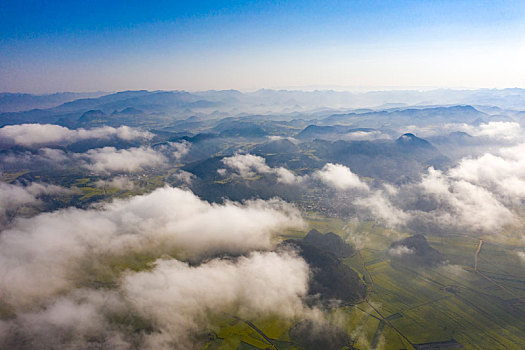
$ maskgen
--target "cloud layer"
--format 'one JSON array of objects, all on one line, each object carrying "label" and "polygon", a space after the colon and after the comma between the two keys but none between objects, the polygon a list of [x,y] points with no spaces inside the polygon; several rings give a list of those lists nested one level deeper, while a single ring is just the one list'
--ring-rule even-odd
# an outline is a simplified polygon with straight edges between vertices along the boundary
[{"label": "cloud layer", "polygon": [[82,166],[94,172],[99,173],[122,172],[134,172],[155,166],[159,166],[168,161],[168,160],[162,153],[158,152],[151,148],[147,147],[137,147],[126,149],[122,149],[118,150],[113,147],[105,147],[88,150],[85,154],[76,154],[75,156],[83,160]]},{"label": "cloud layer", "polygon": [[340,164],[336,164],[328,163],[320,170],[315,172],[313,176],[317,178],[327,185],[339,190],[356,189],[367,191],[369,190],[368,185],[361,180],[358,175],[354,174],[349,168],[345,166]]},{"label": "cloud layer", "polygon": [[243,204],[231,202],[222,205],[212,204],[201,200],[191,192],[165,186],[147,195],[134,197],[128,200],[117,200],[99,207],[85,210],[72,208],[41,214],[32,218],[16,220],[12,226],[0,234],[0,273],[3,281],[0,292],[6,299],[16,304],[51,295],[71,284],[70,268],[73,262],[89,254],[121,254],[129,250],[158,246],[175,249],[181,257],[194,257],[217,252],[242,253],[255,249],[266,249],[271,247],[271,237],[274,232],[290,227],[302,227],[303,223],[297,210],[282,201],[250,201]]},{"label": "cloud layer", "polygon": [[105,174],[123,172],[132,173],[155,167],[165,167],[175,162],[179,162],[188,152],[191,144],[187,142],[175,143],[169,142],[164,145],[154,148],[147,146],[134,147],[119,149],[112,147],[92,148],[83,153],[79,153],[67,152],[60,149],[45,147],[39,148],[37,152],[11,153],[0,157],[0,160],[6,164],[26,164],[29,166],[71,166],[75,167],[80,166],[93,172],[100,174]]},{"label": "cloud layer", "polygon": [[[411,228],[415,230],[429,230],[435,232],[441,232],[462,230],[466,232],[498,233],[507,225],[515,224],[517,219],[511,208],[512,204],[522,199],[521,187],[517,185],[512,188],[506,186],[505,179],[511,176],[509,172],[500,173],[496,176],[491,175],[491,169],[487,168],[486,176],[482,169],[484,165],[490,165],[485,161],[493,156],[486,155],[476,159],[464,160],[456,167],[444,172],[430,167],[420,181],[406,184],[396,187],[387,184],[385,190],[377,189],[371,191],[369,195],[354,199],[354,204],[368,211],[371,216],[389,226]],[[512,178],[514,183],[518,184],[521,180],[517,178]],[[483,177],[477,177],[478,170],[484,173]]]},{"label": "cloud layer", "polygon": [[291,253],[283,252],[255,252],[234,261],[218,259],[193,267],[183,262],[175,260],[160,260],[152,271],[136,273],[126,276],[122,287],[126,296],[143,316],[154,320],[162,332],[148,336],[147,343],[150,348],[186,347],[187,337],[209,323],[209,318],[224,313],[245,318],[273,315],[289,318],[300,315],[305,309],[301,298],[306,295],[309,276],[309,269],[304,260]]},{"label": "cloud layer", "polygon": [[52,145],[67,144],[88,139],[106,139],[111,137],[115,137],[123,140],[144,139],[150,139],[154,136],[150,132],[142,131],[126,126],[115,128],[107,126],[89,129],[70,129],[58,125],[48,124],[22,124],[20,125],[10,125],[0,128],[0,139],[22,146],[45,145]]},{"label": "cloud layer", "polygon": [[[248,178],[253,177],[258,174],[272,174],[276,176],[278,181],[287,184],[292,184],[301,181],[301,178],[296,176],[289,170],[283,167],[271,168],[266,164],[266,160],[262,157],[249,154],[235,154],[234,156],[223,158],[222,161],[226,166],[234,171],[238,175],[244,178]],[[227,173],[223,172],[221,173],[225,174]]]},{"label": "cloud layer", "polygon": [[[314,172],[310,175],[298,176],[291,171],[283,167],[271,167],[266,164],[266,160],[262,157],[249,154],[237,154],[233,156],[224,158],[223,157],[222,162],[237,175],[243,178],[251,178],[257,175],[264,174],[271,174],[275,176],[278,182],[286,184],[304,184],[313,179],[318,180],[325,185],[340,190],[354,190],[369,191],[369,186],[347,167],[343,165],[329,163],[325,164],[323,168]],[[218,171],[221,176],[225,176],[227,173],[226,169],[219,169]]]},{"label": "cloud layer", "polygon": [[408,126],[402,131],[405,132],[407,131],[416,133],[422,137],[426,137],[446,134],[454,132],[465,132],[472,136],[480,137],[483,142],[491,141],[508,142],[515,142],[520,140],[523,136],[523,130],[519,123],[511,121],[491,121],[486,123],[482,123],[478,125],[474,125],[465,123],[450,123],[439,125],[431,125],[423,127],[412,126]]},{"label": "cloud layer", "polygon": [[19,184],[14,185],[0,182],[0,229],[7,221],[7,216],[10,214],[15,214],[20,207],[30,205],[36,205],[40,203],[40,197],[47,195],[57,195],[71,192],[68,189],[58,186],[46,184],[32,183],[26,186]]}]

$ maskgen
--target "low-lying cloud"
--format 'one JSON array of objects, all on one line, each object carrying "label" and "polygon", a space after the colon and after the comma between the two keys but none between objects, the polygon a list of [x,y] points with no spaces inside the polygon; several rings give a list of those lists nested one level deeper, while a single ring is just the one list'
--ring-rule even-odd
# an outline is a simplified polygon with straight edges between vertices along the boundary
[{"label": "low-lying cloud", "polygon": [[458,167],[445,172],[430,167],[420,181],[406,184],[390,190],[384,190],[378,189],[371,191],[369,195],[357,198],[353,201],[357,206],[366,210],[374,218],[391,227],[411,227],[417,230],[428,230],[440,232],[451,230],[455,231],[460,229],[469,232],[497,233],[506,225],[516,224],[516,218],[512,211],[506,206],[500,195],[477,183],[468,181],[464,178],[456,176]]},{"label": "low-lying cloud", "polygon": [[[314,179],[319,181],[325,185],[340,190],[354,190],[369,191],[369,186],[347,167],[343,165],[330,163],[325,164],[322,169],[316,171],[310,175],[297,176],[291,171],[283,167],[273,167],[268,166],[265,159],[259,156],[248,154],[236,154],[236,155],[222,159],[223,164],[237,175],[243,178],[251,178],[257,175],[264,174],[272,174],[276,176],[278,182],[286,184],[304,184]],[[227,176],[227,169],[218,169],[218,173],[222,176]]]},{"label": "low-lying cloud", "polygon": [[161,332],[148,335],[147,345],[152,348],[190,348],[187,337],[209,323],[209,318],[224,313],[244,318],[250,318],[275,314],[289,318],[300,315],[305,310],[301,298],[307,294],[309,274],[309,268],[305,261],[292,253],[284,252],[254,252],[245,257],[241,257],[233,261],[220,259],[216,259],[194,267],[177,260],[158,260],[154,270],[130,274],[125,277],[122,287],[126,296],[142,316],[154,320]]},{"label": "low-lying cloud", "polygon": [[354,174],[349,168],[345,166],[340,164],[335,164],[329,163],[324,165],[324,166],[321,170],[317,171],[313,174],[314,178],[317,178],[327,185],[339,190],[356,189],[361,190],[368,191],[369,189],[368,185],[361,180],[358,175]]},{"label": "low-lying cloud", "polygon": [[450,171],[451,176],[470,182],[491,190],[508,200],[516,203],[525,198],[525,144],[521,144],[516,146],[503,148],[496,152],[492,153],[487,153],[477,158],[466,158],[460,161],[458,165]]},{"label": "low-lying cloud", "polygon": [[150,139],[154,136],[149,132],[143,131],[125,126],[115,128],[107,126],[88,129],[70,129],[62,126],[50,124],[22,124],[20,125],[10,125],[0,128],[0,138],[9,142],[22,146],[70,144],[81,140],[92,139],[106,139],[111,137],[115,137],[123,140],[146,139]]},{"label": "low-lying cloud", "polygon": [[228,202],[222,205],[209,203],[201,200],[191,192],[166,186],[146,195],[137,196],[127,200],[118,200],[90,209],[69,208],[50,213],[44,213],[28,219],[18,219],[0,235],[0,274],[3,282],[0,286],[0,293],[7,301],[17,304],[48,296],[71,286],[71,268],[75,262],[89,254],[121,254],[129,250],[160,246],[175,249],[181,257],[188,258],[221,252],[241,253],[256,249],[267,249],[271,247],[272,233],[292,227],[300,229],[304,225],[298,211],[288,204],[277,199],[268,201],[259,200],[242,203]]},{"label": "low-lying cloud", "polygon": [[134,183],[129,177],[125,176],[117,176],[115,177],[110,179],[104,180],[99,180],[95,182],[95,186],[102,188],[116,188],[122,190],[131,190],[135,188],[135,184]]},{"label": "low-lying cloud", "polygon": [[187,142],[176,143],[170,142],[166,144],[155,148],[147,146],[124,148],[120,149],[113,147],[92,148],[83,153],[75,153],[66,151],[59,149],[46,147],[40,148],[37,152],[9,153],[4,156],[0,156],[0,160],[8,165],[15,164],[26,164],[29,166],[79,166],[98,174],[106,175],[106,174],[123,172],[128,173],[140,172],[150,168],[159,167],[165,167],[169,165],[173,162],[179,162],[188,152],[191,144]]},{"label": "low-lying cloud", "polygon": [[25,186],[21,184],[9,184],[0,182],[0,229],[8,220],[8,216],[16,214],[16,212],[21,206],[36,205],[40,203],[40,197],[48,195],[58,195],[72,192],[69,190],[60,186],[37,183],[32,183]]},{"label": "low-lying cloud", "polygon": [[[287,184],[293,184],[301,181],[302,179],[289,170],[283,167],[272,168],[266,164],[266,160],[262,157],[249,154],[235,154],[234,156],[223,158],[222,161],[226,166],[234,171],[238,175],[243,178],[250,178],[255,176],[258,174],[273,174],[277,177],[277,181]],[[225,175],[226,171],[221,173]]]},{"label": "low-lying cloud", "polygon": [[519,123],[506,121],[493,121],[486,123],[482,123],[478,125],[474,125],[465,123],[449,123],[437,126],[435,125],[431,125],[423,127],[412,126],[408,126],[403,130],[404,132],[408,131],[417,134],[422,137],[429,137],[439,135],[443,135],[454,132],[464,132],[472,136],[480,137],[484,141],[493,141],[508,142],[519,141],[523,136],[523,130]]},{"label": "low-lying cloud", "polygon": [[119,150],[113,147],[106,147],[87,150],[85,154],[78,154],[75,156],[83,160],[82,166],[94,172],[99,173],[122,172],[136,172],[152,167],[159,166],[168,161],[164,155],[149,147],[137,147]]},{"label": "low-lying cloud", "polygon": [[108,321],[112,316],[129,314],[123,299],[116,292],[99,290],[78,289],[68,294],[58,296],[45,302],[41,307],[30,310],[21,310],[13,317],[0,321],[0,349],[45,349],[76,348],[81,349],[88,348],[117,349],[128,349],[133,348],[133,339],[127,339],[129,335],[113,325]]},{"label": "low-lying cloud", "polygon": [[396,257],[400,257],[405,255],[414,254],[414,250],[407,247],[403,245],[398,245],[398,246],[391,248],[388,250],[388,254],[391,256]]},{"label": "low-lying cloud", "polygon": [[353,131],[340,135],[339,139],[347,141],[366,141],[391,139],[391,136],[382,132],[378,130],[362,131]]},{"label": "low-lying cloud", "polygon": [[[286,318],[301,316],[310,311],[301,300],[307,293],[310,273],[307,263],[292,251],[283,250],[273,251],[272,235],[288,228],[303,229],[305,224],[296,208],[278,199],[212,204],[201,200],[190,191],[165,186],[148,194],[97,205],[88,209],[69,208],[24,219],[19,217],[6,229],[0,232],[0,312],[8,310],[10,317],[0,320],[0,348],[85,348],[89,347],[119,349],[141,348],[150,349],[193,349],[198,343],[200,334],[212,324],[213,317],[226,315],[249,318],[274,315]],[[157,255],[157,259],[138,272],[128,270],[114,277],[111,288],[93,288],[90,282],[95,266],[107,267],[103,261],[141,252]],[[33,196],[46,191],[36,185],[25,191]],[[228,254],[237,257],[207,259]]]},{"label": "low-lying cloud", "polygon": [[162,145],[160,148],[161,151],[167,154],[173,158],[177,161],[179,161],[190,151],[191,143],[187,141],[182,141],[180,142],[169,142],[165,145]]},{"label": "low-lying cloud", "polygon": [[410,214],[397,207],[396,205],[392,203],[387,193],[380,190],[377,190],[370,193],[370,195],[362,197],[358,197],[354,199],[354,204],[368,211],[372,217],[383,223],[389,227],[399,227],[405,225],[410,218]]}]

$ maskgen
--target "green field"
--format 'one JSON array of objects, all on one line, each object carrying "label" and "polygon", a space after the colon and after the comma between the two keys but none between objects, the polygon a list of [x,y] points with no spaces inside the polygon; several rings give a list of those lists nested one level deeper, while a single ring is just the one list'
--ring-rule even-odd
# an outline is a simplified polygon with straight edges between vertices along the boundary
[{"label": "green field", "polygon": [[[348,240],[355,240],[360,237],[364,245],[359,253],[343,261],[358,272],[368,285],[370,292],[368,300],[356,305],[343,307],[330,311],[339,315],[338,325],[343,326],[350,336],[356,349],[417,349],[419,344],[444,342],[441,347],[437,344],[428,348],[436,349],[454,344],[459,348],[472,349],[525,349],[525,267],[516,253],[524,246],[505,245],[485,237],[483,246],[479,254],[478,271],[474,271],[474,257],[480,238],[459,235],[427,236],[430,245],[441,252],[448,261],[447,265],[434,268],[422,268],[391,263],[387,250],[391,242],[407,235],[368,223],[346,224],[339,220],[322,220],[313,217],[309,225],[325,232],[331,230]],[[288,330],[294,321],[272,320],[250,320],[272,340],[273,346],[252,328],[240,321],[223,321],[216,334],[218,338],[208,344],[208,348],[233,349],[281,349],[295,348],[289,343]],[[300,233],[290,233],[284,237],[300,236]]]}]

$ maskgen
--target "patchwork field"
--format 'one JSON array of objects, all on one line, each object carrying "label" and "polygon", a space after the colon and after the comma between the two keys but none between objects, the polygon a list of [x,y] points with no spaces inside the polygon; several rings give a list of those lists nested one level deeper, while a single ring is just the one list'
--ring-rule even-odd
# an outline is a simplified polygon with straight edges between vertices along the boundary
[{"label": "patchwork field", "polygon": [[[483,237],[483,244],[478,256],[478,270],[474,270],[474,259],[480,238],[455,235],[427,236],[429,244],[444,255],[448,263],[434,268],[425,268],[392,262],[388,250],[390,243],[406,235],[377,226],[371,223],[357,224],[351,227],[339,220],[329,220],[321,221],[314,218],[309,225],[325,232],[331,230],[351,242],[362,241],[364,247],[357,253],[343,262],[356,271],[367,284],[369,291],[368,299],[359,304],[339,307],[323,317],[346,330],[352,341],[354,349],[445,349],[454,348],[477,349],[525,349],[525,268],[518,253],[524,246],[508,245],[490,241],[490,237]],[[288,332],[293,323],[281,320],[255,320],[252,324],[268,337],[269,341],[244,321],[224,318],[216,334],[217,338],[210,342],[206,348],[229,349],[293,349]],[[301,237],[299,232],[286,233],[285,238]]]}]

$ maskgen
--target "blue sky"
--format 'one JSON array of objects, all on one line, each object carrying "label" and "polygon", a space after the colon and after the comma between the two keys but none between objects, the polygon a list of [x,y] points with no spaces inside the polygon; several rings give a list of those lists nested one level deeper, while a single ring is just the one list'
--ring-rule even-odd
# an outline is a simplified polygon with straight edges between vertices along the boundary
[{"label": "blue sky", "polygon": [[367,89],[395,87],[525,87],[525,1],[205,1],[47,1],[1,0],[0,5],[0,91],[48,92],[59,91],[109,91],[129,89],[178,89],[193,90],[216,89],[300,88],[329,87],[345,89]]}]

